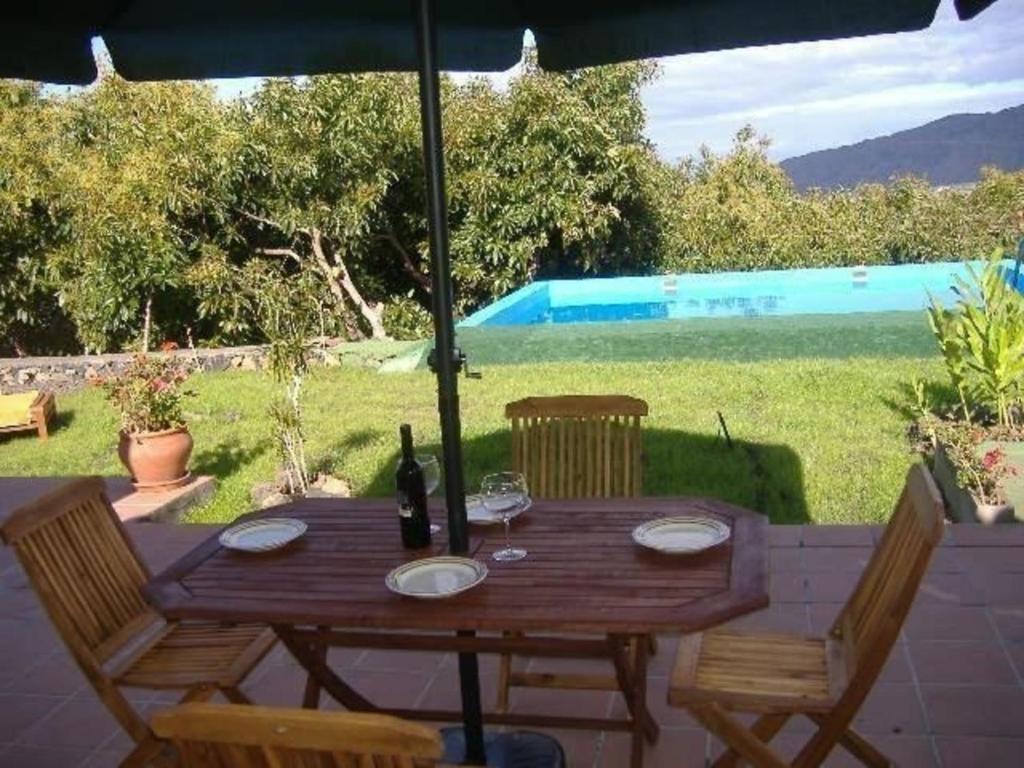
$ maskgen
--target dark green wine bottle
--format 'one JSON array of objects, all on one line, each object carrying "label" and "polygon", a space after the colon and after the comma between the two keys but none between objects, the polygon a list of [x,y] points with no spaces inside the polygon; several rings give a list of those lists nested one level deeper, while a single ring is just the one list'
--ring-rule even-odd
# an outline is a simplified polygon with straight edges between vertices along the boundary
[{"label": "dark green wine bottle", "polygon": [[431,542],[430,522],[427,507],[427,495],[422,467],[415,457],[411,428],[410,424],[403,424],[400,428],[402,456],[396,472],[396,487],[402,543],[406,548],[419,549],[429,546]]}]

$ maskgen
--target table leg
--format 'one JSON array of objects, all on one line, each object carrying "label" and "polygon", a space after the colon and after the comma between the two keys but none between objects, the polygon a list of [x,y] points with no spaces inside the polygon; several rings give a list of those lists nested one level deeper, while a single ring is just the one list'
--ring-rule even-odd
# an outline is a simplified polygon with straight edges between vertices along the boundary
[{"label": "table leg", "polygon": [[[326,650],[323,643],[306,640],[296,636],[292,627],[284,625],[274,625],[274,629],[279,638],[305,670],[318,687],[326,691],[348,710],[370,712],[379,710],[375,705],[352,688],[333,672],[327,662]],[[307,682],[307,694],[310,688]]]},{"label": "table leg", "polygon": [[[303,696],[303,700],[302,707],[306,709],[318,709],[321,687],[316,677],[311,673],[307,673],[307,678]],[[321,641],[315,644],[315,646],[311,643],[311,650],[318,657],[319,663],[326,666],[327,662],[327,647],[325,642]]]},{"label": "table leg", "polygon": [[649,647],[646,636],[640,636],[633,638],[612,635],[608,637],[609,650],[614,664],[619,685],[631,716],[632,723],[631,768],[638,768],[642,767],[644,742],[656,743],[659,733],[659,728],[647,709],[646,700],[647,676],[647,666]]}]

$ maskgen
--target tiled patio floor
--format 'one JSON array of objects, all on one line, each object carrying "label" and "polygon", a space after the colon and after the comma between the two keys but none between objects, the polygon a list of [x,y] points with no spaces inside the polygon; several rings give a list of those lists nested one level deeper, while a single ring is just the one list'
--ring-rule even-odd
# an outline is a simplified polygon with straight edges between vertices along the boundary
[{"label": "tiled patio floor", "polygon": [[[935,561],[898,647],[861,714],[857,726],[903,766],[1019,766],[1024,759],[1024,525],[987,529],[964,525],[951,530]],[[16,768],[115,767],[129,743],[69,661],[8,550],[0,549],[0,765]],[[865,563],[878,530],[865,527],[775,527],[771,535],[772,607],[740,621],[745,625],[791,631],[822,631],[828,626]],[[425,707],[454,706],[458,700],[452,658],[440,654],[348,652],[332,657],[349,682],[379,703]],[[648,751],[647,766],[681,768],[701,765],[719,749],[686,715],[665,706],[666,678],[674,652],[672,640],[665,637],[652,664],[650,703],[663,728],[660,743]],[[252,676],[245,688],[257,702],[297,706],[303,681],[284,650],[277,649]],[[627,765],[628,745],[626,735],[558,731],[573,768],[614,768]],[[207,534],[210,528],[132,523],[130,530],[153,569],[162,568]],[[516,691],[515,708],[602,715],[624,706],[614,694],[535,691]],[[798,747],[808,724],[794,721],[777,742],[791,749]],[[166,698],[141,692],[133,697],[144,713],[165,704]],[[494,661],[484,657],[485,701],[493,700]],[[828,765],[854,764],[840,753]],[[555,662],[536,660],[531,666],[538,671]]]}]

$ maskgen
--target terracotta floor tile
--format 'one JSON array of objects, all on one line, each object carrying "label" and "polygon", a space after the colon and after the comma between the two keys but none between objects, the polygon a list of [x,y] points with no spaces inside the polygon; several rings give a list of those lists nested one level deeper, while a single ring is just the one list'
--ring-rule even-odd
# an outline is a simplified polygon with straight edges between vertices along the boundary
[{"label": "terracotta floor tile", "polygon": [[808,611],[806,604],[800,603],[778,603],[759,611],[729,622],[726,626],[730,628],[757,631],[804,633],[810,631]]},{"label": "terracotta floor tile", "polygon": [[30,667],[19,676],[13,677],[4,689],[4,693],[58,696],[63,697],[72,695],[86,688],[88,684],[86,679],[77,666],[67,655],[56,653],[40,663]]},{"label": "terracotta floor tile", "polygon": [[994,643],[930,642],[913,642],[908,644],[919,683],[926,684],[1012,685],[1018,682],[1002,647]]},{"label": "terracotta floor tile", "polygon": [[[936,768],[937,764],[930,739],[924,736],[874,736],[868,739],[900,768]],[[771,744],[787,761],[793,759],[801,748],[806,744],[808,736],[782,732]],[[836,746],[823,764],[824,768],[863,768],[863,764],[848,754],[841,746]],[[715,745],[714,758],[722,753],[716,741]]]},{"label": "terracotta floor tile", "polygon": [[0,743],[12,742],[19,738],[26,731],[42,720],[65,700],[59,698],[0,694]]},{"label": "terracotta floor tile", "polygon": [[306,677],[297,666],[285,665],[278,665],[267,670],[263,675],[243,683],[242,690],[257,704],[268,706],[277,706],[296,707],[301,705],[305,685]]},{"label": "terracotta floor tile", "polygon": [[803,550],[799,548],[794,547],[790,548],[774,548],[769,550],[770,573],[781,573],[788,572],[799,573],[802,569],[802,556]]},{"label": "terracotta floor tile", "polygon": [[554,729],[544,729],[536,728],[526,730],[534,730],[550,736],[560,743],[565,753],[567,765],[573,768],[591,768],[598,758],[598,752],[602,736],[599,732],[576,730]]},{"label": "terracotta floor tile", "polygon": [[392,651],[366,650],[352,668],[363,670],[369,670],[391,672],[413,672],[421,674],[431,675],[437,671],[441,665],[443,654],[430,652],[408,651]]},{"label": "terracotta floor tile", "polygon": [[1024,754],[1024,740],[1004,738],[949,738],[939,736],[936,741],[943,768],[976,768],[981,765],[987,768],[1008,768],[1021,765]]},{"label": "terracotta floor tile", "polygon": [[[417,705],[418,709],[445,710],[459,710],[461,706],[461,698],[458,677],[453,667],[450,672],[443,671],[436,675],[429,682]],[[485,674],[482,668],[481,673],[481,698],[485,712],[494,709],[496,700],[496,674]]]},{"label": "terracotta floor tile", "polygon": [[869,527],[860,525],[819,525],[815,526],[804,526],[803,531],[803,543],[805,547],[833,546],[838,547],[872,547],[875,543],[874,535]]},{"label": "terracotta floor tile", "polygon": [[126,754],[116,750],[102,749],[92,751],[82,764],[76,768],[117,768],[126,755]]},{"label": "terracotta floor tile", "polygon": [[[373,703],[382,707],[409,708],[416,707],[432,679],[430,675],[411,672],[388,672],[358,669],[345,671],[342,677],[345,682]],[[331,700],[323,706],[334,708],[337,704]]]},{"label": "terracotta floor tile", "polygon": [[87,748],[55,748],[34,746],[12,745],[0,755],[0,764],[12,768],[75,768],[83,763],[92,751]]},{"label": "terracotta floor tile", "polygon": [[[669,706],[667,699],[669,680],[665,678],[652,678],[648,684],[647,706],[652,715],[662,728],[666,730],[689,729],[699,729],[703,727],[684,709]],[[624,718],[627,711],[624,699],[618,694],[614,694],[614,702],[611,712],[612,717]]]},{"label": "terracotta floor tile", "polygon": [[[989,611],[1001,637],[1006,642],[1011,643],[1024,642],[1024,605],[1018,604],[990,606]],[[1020,598],[1024,602],[1024,595]]]},{"label": "terracotta floor tile", "polygon": [[510,712],[560,716],[591,717],[596,718],[608,716],[611,709],[614,694],[610,692],[598,691],[579,692],[548,689],[526,688],[512,689],[510,697]]},{"label": "terracotta floor tile", "polygon": [[768,527],[768,539],[769,547],[773,548],[790,547],[797,547],[801,546],[804,526],[798,525],[773,524]]},{"label": "terracotta floor tile", "polygon": [[922,692],[933,732],[939,736],[985,736],[1024,737],[1024,718],[1020,715],[1024,708],[1024,690],[1014,687],[956,686],[934,686],[922,685]]},{"label": "terracotta floor tile", "polygon": [[858,580],[858,573],[820,571],[806,574],[808,593],[808,598],[810,603],[843,603],[847,601],[853,590]]},{"label": "terracotta floor tile", "polygon": [[844,573],[851,573],[859,575],[863,570],[874,551],[873,547],[823,547],[806,547],[803,552],[804,571],[813,579],[813,574],[821,572]]},{"label": "terracotta floor tile", "polygon": [[1024,547],[1024,526],[1010,525],[1003,525],[991,526],[965,524],[948,526],[952,542],[959,547],[989,546],[994,547]]},{"label": "terracotta floor tile", "polygon": [[37,722],[19,737],[18,742],[26,745],[52,747],[86,748],[90,749],[102,745],[121,729],[111,714],[96,698],[72,698],[54,710],[45,718]]},{"label": "terracotta floor tile", "polygon": [[[989,622],[985,609],[978,606],[945,605],[934,603],[917,603],[912,609],[905,625],[904,632],[911,642],[920,641],[943,640],[969,642],[996,642],[997,638]],[[1020,626],[1024,633],[1024,619]]]},{"label": "terracotta floor tile", "polygon": [[1024,554],[1019,547],[962,547],[953,549],[960,561],[968,571],[996,572],[1005,573],[1024,573]]},{"label": "terracotta floor tile", "polygon": [[[692,730],[663,731],[656,745],[645,745],[644,768],[702,768],[705,764],[707,736],[703,731]],[[629,765],[631,740],[629,735],[624,733],[609,733],[605,735],[597,767],[602,768],[622,768]]]},{"label": "terracotta floor tile", "polygon": [[981,570],[976,569],[971,571],[968,577],[971,583],[979,592],[981,601],[991,605],[1006,604],[1013,604],[1019,602],[1024,594],[1024,573],[1011,573]]},{"label": "terracotta floor tile", "polygon": [[938,547],[933,553],[928,569],[928,573],[958,573],[967,570],[962,558],[962,551],[952,547]]},{"label": "terracotta floor tile", "polygon": [[804,577],[799,573],[771,573],[769,580],[769,588],[770,600],[772,604],[781,603],[802,603],[806,601],[806,587]]},{"label": "terracotta floor tile", "polygon": [[817,635],[822,635],[828,632],[831,628],[843,607],[843,603],[835,602],[837,603],[814,603],[807,606],[811,633]]},{"label": "terracotta floor tile", "polygon": [[903,736],[926,734],[925,723],[917,693],[912,685],[884,683],[880,682],[875,685],[854,721],[854,728],[864,734]]}]

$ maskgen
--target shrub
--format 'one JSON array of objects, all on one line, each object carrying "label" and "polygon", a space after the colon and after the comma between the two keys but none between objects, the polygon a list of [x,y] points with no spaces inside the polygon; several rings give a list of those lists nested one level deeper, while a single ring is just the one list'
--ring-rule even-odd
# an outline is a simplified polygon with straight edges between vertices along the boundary
[{"label": "shrub", "polygon": [[140,354],[134,357],[122,373],[107,378],[100,382],[108,399],[120,412],[123,432],[130,434],[161,431],[186,426],[182,410],[183,399],[194,394],[181,388],[191,372],[186,365],[175,357],[152,357]]},{"label": "shrub", "polygon": [[973,400],[993,414],[1000,427],[1015,427],[1019,419],[1019,408],[1024,387],[1024,297],[1006,281],[1002,260],[1002,251],[997,251],[979,275],[970,268],[971,282],[959,279],[954,289],[958,298],[954,309],[945,309],[933,298],[928,312],[931,325],[939,344],[951,380],[960,395],[966,419],[970,417],[969,401]]}]

